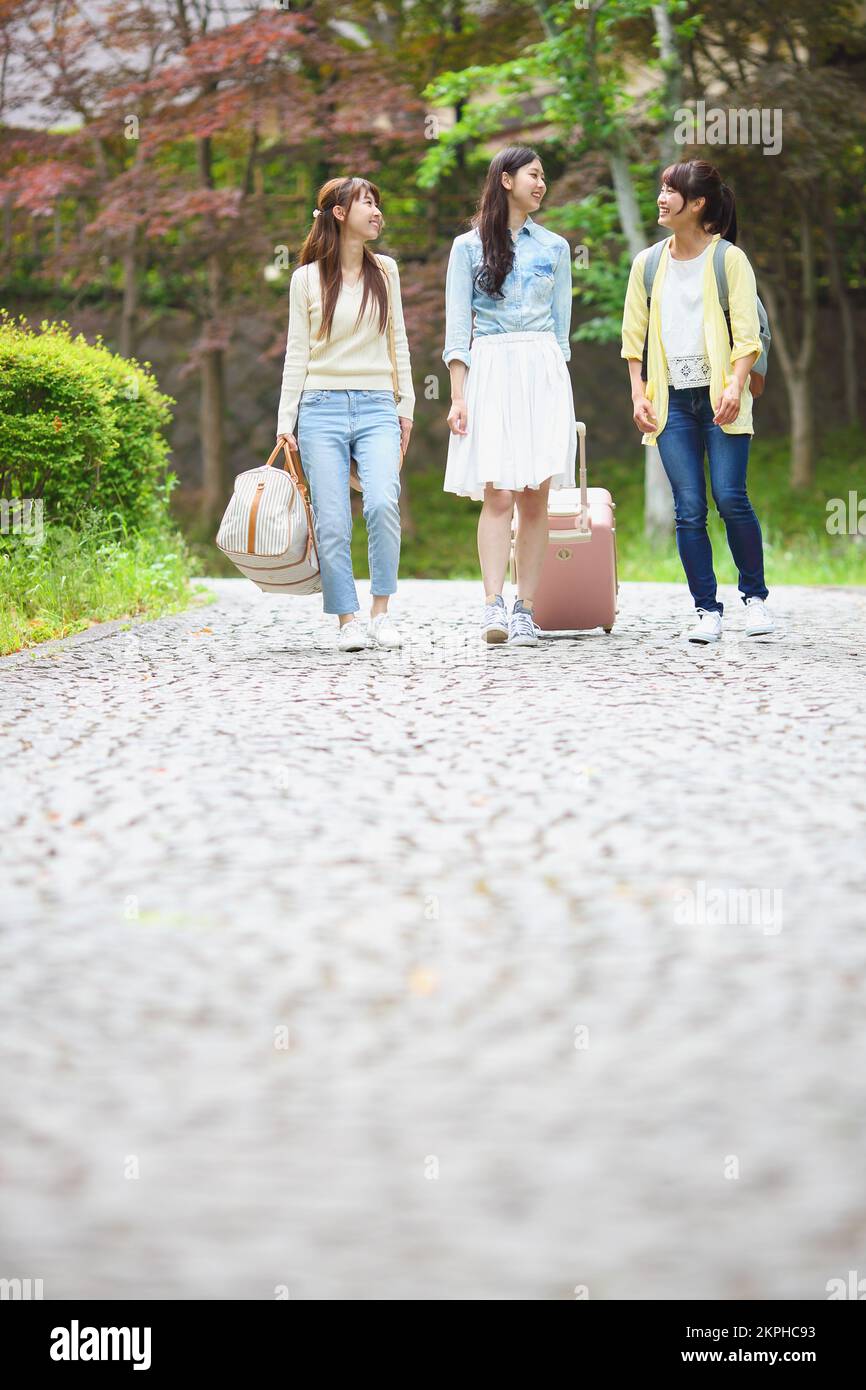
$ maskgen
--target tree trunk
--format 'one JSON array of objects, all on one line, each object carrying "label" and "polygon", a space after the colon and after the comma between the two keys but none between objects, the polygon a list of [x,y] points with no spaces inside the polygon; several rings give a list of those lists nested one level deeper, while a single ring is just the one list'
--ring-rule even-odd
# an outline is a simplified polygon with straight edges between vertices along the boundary
[{"label": "tree trunk", "polygon": [[797,365],[786,380],[788,391],[791,422],[791,467],[790,480],[793,489],[808,490],[814,480],[815,431],[811,371],[805,372]]},{"label": "tree trunk", "polygon": [[126,236],[122,257],[123,293],[119,342],[121,356],[128,358],[134,355],[136,347],[136,320],[138,305],[138,271],[136,251],[137,232],[134,227]]},{"label": "tree trunk", "polygon": [[632,259],[644,248],[645,241],[642,221],[627,152],[621,144],[609,151],[607,156],[616,198],[621,229]]},{"label": "tree trunk", "polygon": [[[202,485],[200,511],[202,520],[211,521],[217,517],[226,500],[228,488],[224,434],[225,390],[224,383],[224,353],[222,347],[206,347],[202,357],[200,400],[200,426],[202,457]],[[223,309],[224,289],[223,251],[217,246],[208,256],[208,310],[203,330],[205,334],[219,325]],[[197,146],[199,177],[203,187],[214,188],[211,137],[200,137]]]},{"label": "tree trunk", "polygon": [[670,11],[666,3],[652,5],[652,13],[659,45],[660,56],[665,77],[664,103],[668,118],[663,124],[659,139],[659,152],[661,168],[681,160],[682,152],[674,140],[675,123],[673,119],[674,112],[682,105],[682,62]]},{"label": "tree trunk", "polygon": [[[661,539],[669,537],[673,527],[674,515],[672,494],[657,447],[644,445],[644,532],[649,539]],[[644,238],[639,208],[627,157],[623,150],[618,150],[608,156],[617,202],[621,227],[632,259],[644,248]]]},{"label": "tree trunk", "polygon": [[[681,159],[682,153],[674,139],[674,112],[680,107],[682,100],[682,61],[670,12],[666,3],[651,6],[665,78],[664,104],[668,119],[663,122],[659,140],[659,157],[661,169]],[[647,446],[645,450],[645,486],[644,533],[650,539],[662,539],[669,536],[674,520],[673,498],[669,482],[663,467],[657,446]],[[656,240],[661,232],[656,228]]]},{"label": "tree trunk", "polygon": [[833,295],[839,307],[842,333],[841,353],[846,419],[850,426],[859,425],[858,394],[858,375],[854,318],[836,238],[834,205],[829,196],[824,200],[825,212],[825,234],[827,253],[828,274]]},{"label": "tree trunk", "polygon": [[226,504],[228,489],[226,474],[223,424],[224,414],[224,368],[222,349],[209,349],[203,356],[201,372],[200,411],[200,427],[202,462],[202,486],[200,508],[201,520],[212,522]]},{"label": "tree trunk", "polygon": [[[801,293],[799,305],[791,288],[793,277],[775,281],[765,274],[761,278],[761,291],[770,317],[774,351],[783,373],[788,397],[791,435],[791,487],[800,490],[808,488],[814,480],[815,442],[815,424],[813,392],[817,305],[813,239],[809,205],[801,200],[799,208],[800,233]],[[799,338],[799,344],[795,351],[795,338]]]}]

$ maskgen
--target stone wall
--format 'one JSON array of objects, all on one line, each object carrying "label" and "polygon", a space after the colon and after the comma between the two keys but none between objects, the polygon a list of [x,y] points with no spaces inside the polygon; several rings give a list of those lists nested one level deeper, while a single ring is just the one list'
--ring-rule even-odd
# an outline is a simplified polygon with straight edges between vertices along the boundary
[{"label": "stone wall", "polygon": [[[237,329],[227,362],[227,451],[232,470],[238,472],[264,461],[274,443],[282,357],[262,359],[272,335],[265,318],[254,318]],[[619,355],[619,345],[576,344],[572,346],[571,370],[576,414],[587,422],[592,458],[623,457],[639,443],[632,421],[626,368]],[[198,330],[189,316],[174,312],[140,343],[138,358],[151,361],[162,389],[177,399],[170,435],[174,468],[185,487],[197,487],[200,474],[199,433],[199,383],[197,373],[181,374]],[[417,398],[412,453],[413,469],[444,468],[447,442],[448,375],[439,357],[430,367],[416,358],[414,365]],[[844,422],[843,401],[837,348],[839,329],[837,313],[827,308],[820,315],[816,398],[818,427]],[[101,331],[109,348],[116,344],[117,320],[92,307],[50,314],[43,304],[6,303],[11,314],[25,313],[33,324],[46,317],[66,318],[74,332],[82,331],[91,340]],[[787,432],[787,399],[778,359],[772,360],[767,389],[754,413],[759,434],[781,435]],[[441,401],[425,401],[420,383],[430,369],[438,373]],[[858,342],[866,342],[866,307],[858,314]],[[866,418],[866,392],[861,379],[861,415]]]}]

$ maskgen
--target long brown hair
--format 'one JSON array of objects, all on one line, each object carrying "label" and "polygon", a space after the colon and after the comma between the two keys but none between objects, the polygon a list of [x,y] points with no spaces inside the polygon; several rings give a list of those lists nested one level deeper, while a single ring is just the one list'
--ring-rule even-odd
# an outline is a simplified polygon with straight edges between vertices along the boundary
[{"label": "long brown hair", "polygon": [[737,242],[737,220],[734,193],[722,180],[718,169],[705,160],[694,159],[668,166],[661,175],[661,182],[678,192],[686,202],[702,197],[706,200],[700,219],[705,230],[713,234],[718,233],[733,244]]},{"label": "long brown hair", "polygon": [[471,226],[479,231],[483,253],[482,264],[476,276],[476,283],[481,290],[492,297],[502,298],[501,287],[513,264],[514,246],[508,223],[508,196],[501,177],[503,173],[513,174],[539,156],[532,148],[521,145],[512,145],[501,150],[490,163],[476,213],[471,220]]},{"label": "long brown hair", "polygon": [[[348,176],[329,180],[322,185],[317,196],[317,207],[319,211],[299,253],[299,265],[317,261],[322,289],[322,324],[319,336],[329,338],[335,309],[342,286],[339,224],[332,211],[337,204],[347,210],[366,189],[370,191],[378,208],[380,204],[380,191],[376,185],[364,178]],[[372,252],[364,244],[362,267],[364,287],[356,324],[361,323],[369,298],[374,298],[379,310],[380,333],[384,333],[387,325],[388,295],[385,281]]]}]

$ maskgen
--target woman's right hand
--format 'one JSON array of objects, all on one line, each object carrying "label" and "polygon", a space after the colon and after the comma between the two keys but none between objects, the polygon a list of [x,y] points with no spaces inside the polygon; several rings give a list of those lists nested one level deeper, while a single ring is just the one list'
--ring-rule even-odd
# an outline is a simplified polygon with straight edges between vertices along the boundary
[{"label": "woman's right hand", "polygon": [[292,451],[298,452],[298,445],[297,445],[294,434],[279,434],[276,441],[278,445],[286,443]]},{"label": "woman's right hand", "polygon": [[453,434],[464,435],[468,433],[468,414],[465,399],[458,397],[453,399],[447,419],[448,426]]},{"label": "woman's right hand", "polygon": [[643,433],[654,433],[657,425],[657,419],[651,402],[645,394],[633,398],[634,412],[633,417],[635,425]]}]

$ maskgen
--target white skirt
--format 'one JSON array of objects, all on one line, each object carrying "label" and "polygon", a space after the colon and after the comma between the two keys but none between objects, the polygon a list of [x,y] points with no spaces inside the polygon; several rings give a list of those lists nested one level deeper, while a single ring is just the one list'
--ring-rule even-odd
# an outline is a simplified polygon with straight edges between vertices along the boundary
[{"label": "white skirt", "polygon": [[467,435],[450,434],[443,490],[482,501],[486,483],[504,489],[536,488],[549,477],[551,489],[575,487],[576,428],[572,387],[567,365],[554,332],[516,331],[483,335],[472,340],[471,364],[466,375]]}]

